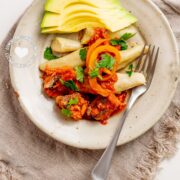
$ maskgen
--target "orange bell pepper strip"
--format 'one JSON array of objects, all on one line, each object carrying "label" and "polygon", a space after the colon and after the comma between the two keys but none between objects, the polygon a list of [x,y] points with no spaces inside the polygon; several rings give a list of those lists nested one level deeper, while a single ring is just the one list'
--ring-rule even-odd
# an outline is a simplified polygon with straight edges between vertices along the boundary
[{"label": "orange bell pepper strip", "polygon": [[[101,81],[106,81],[110,79],[113,75],[111,71],[110,70],[105,68],[101,68],[100,70],[101,76],[102,77]],[[102,75],[104,73],[108,75],[102,76]]]},{"label": "orange bell pepper strip", "polygon": [[[88,58],[87,61],[88,59],[87,63],[88,73],[90,73],[90,70],[94,69],[96,66],[97,59],[99,55],[100,54],[105,53],[109,52],[107,53],[113,54],[116,61],[114,65],[113,69],[110,75],[107,79],[109,79],[115,72],[116,74],[117,67],[119,63],[121,58],[119,52],[115,47],[108,45],[104,45],[97,47]],[[108,90],[101,87],[98,83],[97,78],[90,78],[89,76],[89,83],[91,87],[96,93],[106,97],[107,96],[109,95],[111,91]]]},{"label": "orange bell pepper strip", "polygon": [[90,46],[87,53],[86,62],[86,66],[88,69],[89,60],[92,53],[97,47],[104,43],[108,43],[109,41],[109,39],[98,39],[95,43]]},{"label": "orange bell pepper strip", "polygon": [[93,79],[89,77],[89,82],[90,86],[93,90],[94,91],[98,94],[105,97],[109,96],[112,92],[109,90],[103,88],[98,84],[97,79],[98,78],[93,78]]},{"label": "orange bell pepper strip", "polygon": [[100,46],[95,49],[94,50],[91,55],[87,58],[88,62],[87,60],[87,65],[86,65],[88,69],[90,69],[95,68],[96,62],[99,55],[100,54],[104,53],[108,53],[113,54],[116,62],[115,63],[113,68],[113,72],[117,72],[116,71],[121,59],[119,51],[114,47],[110,45],[102,45],[104,46]]}]

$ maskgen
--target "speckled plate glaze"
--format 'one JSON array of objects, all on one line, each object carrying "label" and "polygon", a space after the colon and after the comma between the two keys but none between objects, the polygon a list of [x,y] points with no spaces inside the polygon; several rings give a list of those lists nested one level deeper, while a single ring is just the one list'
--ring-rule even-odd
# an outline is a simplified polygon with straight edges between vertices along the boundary
[{"label": "speckled plate glaze", "polygon": [[[111,118],[108,125],[104,126],[97,122],[92,122],[83,120],[76,122],[63,120],[51,99],[46,98],[42,92],[40,73],[38,67],[42,58],[42,54],[44,49],[44,45],[48,37],[40,34],[40,23],[43,13],[43,9],[44,1],[40,0],[36,0],[27,11],[20,22],[15,33],[15,37],[20,36],[29,36],[38,48],[38,55],[33,64],[25,68],[18,68],[10,63],[10,73],[13,86],[15,90],[19,95],[19,100],[22,107],[33,123],[50,136],[59,141],[72,146],[80,148],[95,149],[101,149],[107,146],[116,128],[120,115],[117,115]],[[138,25],[142,32],[148,44],[156,45],[160,47],[160,54],[154,78],[150,89],[144,96],[139,99],[130,113],[127,119],[121,135],[118,142],[118,146],[131,141],[144,133],[154,125],[158,121],[170,104],[176,88],[178,80],[178,71],[179,63],[178,50],[176,42],[168,21],[159,9],[149,0],[126,0],[121,3],[139,19]]]}]

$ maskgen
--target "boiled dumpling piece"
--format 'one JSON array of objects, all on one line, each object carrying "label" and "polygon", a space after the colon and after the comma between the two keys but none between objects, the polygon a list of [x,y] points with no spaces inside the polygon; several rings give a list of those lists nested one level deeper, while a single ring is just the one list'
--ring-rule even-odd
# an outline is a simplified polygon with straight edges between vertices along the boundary
[{"label": "boiled dumpling piece", "polygon": [[55,37],[57,38],[53,39],[51,46],[51,47],[53,51],[53,52],[58,53],[66,53],[74,51],[80,49],[82,47],[80,42],[78,41],[65,38],[59,37]]},{"label": "boiled dumpling piece", "polygon": [[[81,50],[77,50],[65,56],[55,60],[46,62],[40,65],[40,70],[44,71],[46,68],[47,66],[49,69],[60,68],[66,66],[76,67],[77,66],[83,66],[85,65],[85,61],[83,61],[80,59],[79,52]],[[120,53],[122,60],[121,60],[119,65],[118,70],[125,68],[127,65],[131,63],[138,58],[141,54],[144,47],[143,45],[138,45],[134,47],[127,50],[121,51],[120,52]],[[148,46],[145,51],[145,54],[148,50]]]},{"label": "boiled dumpling piece", "polygon": [[131,77],[129,77],[129,75],[125,73],[117,73],[118,79],[119,80],[115,83],[114,87],[116,91],[116,93],[121,93],[123,91],[131,89],[138,86],[143,85],[146,83],[146,80],[143,74],[141,73],[135,73],[137,72],[133,73]]}]

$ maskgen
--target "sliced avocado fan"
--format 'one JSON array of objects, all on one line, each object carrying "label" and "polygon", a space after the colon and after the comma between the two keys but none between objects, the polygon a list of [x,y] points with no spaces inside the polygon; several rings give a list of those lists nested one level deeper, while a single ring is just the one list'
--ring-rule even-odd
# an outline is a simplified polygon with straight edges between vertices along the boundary
[{"label": "sliced avocado fan", "polygon": [[104,10],[104,8],[108,9],[113,8],[118,6],[121,7],[119,3],[119,0],[99,0],[101,1],[97,0],[47,0],[45,6],[45,11],[57,13],[59,13],[61,14],[63,10],[69,6],[77,4],[81,4],[88,5],[92,7],[103,8]]},{"label": "sliced avocado fan", "polygon": [[95,0],[47,0],[45,7],[45,13],[41,25],[41,33],[64,33],[77,32],[83,29],[90,27],[102,27],[107,29],[113,32],[120,30],[136,22],[138,20],[120,5],[118,0],[103,0],[99,1]]}]

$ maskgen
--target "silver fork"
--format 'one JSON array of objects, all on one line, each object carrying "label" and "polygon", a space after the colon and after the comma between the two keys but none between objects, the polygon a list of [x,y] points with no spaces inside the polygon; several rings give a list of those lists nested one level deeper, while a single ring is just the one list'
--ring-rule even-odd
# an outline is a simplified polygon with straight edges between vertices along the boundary
[{"label": "silver fork", "polygon": [[119,138],[119,136],[121,132],[126,118],[129,112],[135,103],[139,98],[141,96],[148,90],[151,84],[154,74],[156,66],[159,53],[159,48],[149,46],[148,54],[144,55],[144,50],[145,52],[146,44],[143,49],[140,57],[136,67],[135,71],[140,72],[141,72],[145,75],[147,82],[145,85],[140,86],[133,89],[126,109],[123,115],[118,124],[117,130],[116,131],[110,143],[97,163],[92,171],[91,176],[93,180],[106,180],[110,169],[113,154]]}]

